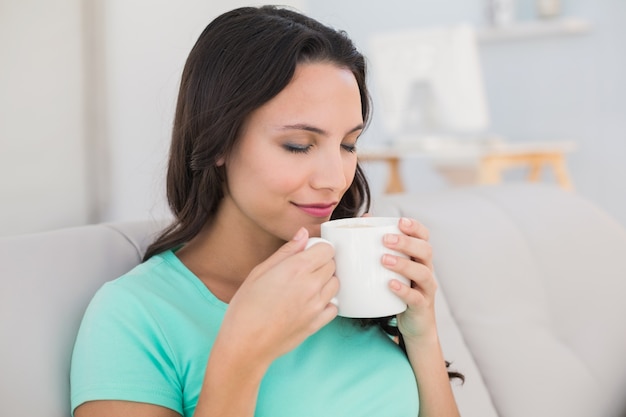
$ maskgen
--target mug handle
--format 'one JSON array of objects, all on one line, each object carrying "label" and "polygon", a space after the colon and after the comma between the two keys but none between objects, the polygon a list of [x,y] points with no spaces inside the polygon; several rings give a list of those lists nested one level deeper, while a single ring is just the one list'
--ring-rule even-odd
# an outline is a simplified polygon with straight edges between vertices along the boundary
[{"label": "mug handle", "polygon": [[308,249],[314,245],[320,243],[326,243],[333,247],[334,249],[334,245],[329,241],[323,238],[319,237],[312,237],[310,238],[309,238],[307,243],[305,247],[305,250]]},{"label": "mug handle", "polygon": [[[309,238],[304,250],[308,249],[316,244],[321,243],[325,243],[331,245],[334,249],[334,245],[329,241],[320,237],[313,237]],[[339,307],[338,303],[338,299],[334,296],[330,301],[330,303],[334,304],[335,306]]]}]

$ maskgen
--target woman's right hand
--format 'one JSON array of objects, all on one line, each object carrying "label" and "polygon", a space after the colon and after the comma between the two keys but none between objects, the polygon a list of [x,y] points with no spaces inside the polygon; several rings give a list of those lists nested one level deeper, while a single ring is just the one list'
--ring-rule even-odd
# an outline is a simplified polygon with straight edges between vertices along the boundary
[{"label": "woman's right hand", "polygon": [[308,231],[302,227],[294,237],[265,261],[254,268],[231,300],[222,325],[218,338],[226,337],[230,346],[245,346],[248,355],[252,355],[258,360],[271,362],[279,356],[292,350],[307,338],[329,322],[337,315],[337,307],[329,301],[337,294],[339,284],[335,275],[334,250],[329,244],[317,244],[304,251],[308,238]]},{"label": "woman's right hand", "polygon": [[335,276],[334,249],[328,244],[317,244],[304,251],[308,238],[308,232],[302,227],[295,236],[265,261],[254,268],[231,300],[218,335],[209,356],[203,386],[196,409],[196,415],[250,416],[254,414],[259,387],[267,369],[276,358],[294,349],[307,338],[333,319],[337,314],[337,307],[329,301],[337,294],[339,283]]}]

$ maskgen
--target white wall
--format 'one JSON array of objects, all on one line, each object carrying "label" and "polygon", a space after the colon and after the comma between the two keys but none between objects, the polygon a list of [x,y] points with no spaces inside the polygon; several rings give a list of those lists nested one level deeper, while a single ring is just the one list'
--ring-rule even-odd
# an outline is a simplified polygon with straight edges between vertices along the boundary
[{"label": "white wall", "polygon": [[[111,179],[109,204],[102,209],[102,220],[141,219],[148,217],[161,217],[167,212],[164,194],[164,177],[172,122],[180,76],[188,53],[203,29],[217,14],[250,2],[226,0],[218,1],[188,0],[184,2],[172,1],[135,0],[131,2],[124,0],[109,0],[104,3],[103,18],[105,71],[103,75],[106,94],[107,135],[110,148]],[[288,1],[293,6],[300,6],[301,1]]]},{"label": "white wall", "polygon": [[[182,1],[156,0],[0,0],[0,235],[44,230],[96,221],[141,219],[165,214],[163,174],[179,77],[187,54],[202,29],[216,14],[247,2],[191,0]],[[620,40],[626,39],[626,1],[562,0],[565,14],[587,18],[594,25],[591,34],[486,45],[481,51],[494,130],[516,141],[557,138],[577,141],[580,150],[569,157],[570,167],[577,189],[626,224],[626,117],[626,60]],[[332,25],[346,30],[361,48],[367,52],[367,37],[372,31],[468,21],[484,24],[483,0],[391,0],[384,2],[373,0],[294,0],[287,2]],[[422,192],[446,186],[425,164],[404,165],[410,191]],[[533,0],[518,0],[518,18],[527,19],[533,15]],[[385,171],[369,170],[375,193],[381,190]],[[363,141],[375,141],[382,136],[376,120]]]},{"label": "white wall", "polygon": [[0,235],[30,232],[80,224],[87,221],[87,201],[85,159],[83,140],[83,54],[80,0],[0,0]]},{"label": "white wall", "polygon": [[[163,181],[171,126],[180,75],[187,55],[201,31],[217,15],[229,9],[255,3],[229,0],[182,0],[0,0],[0,236],[39,231],[100,221],[130,220],[164,216],[166,212]],[[291,0],[282,3],[302,9],[305,1]]]},{"label": "white wall", "polygon": [[[623,43],[626,38],[626,2],[618,0],[561,0],[563,15],[587,19],[592,25],[591,32],[582,35],[542,37],[531,39],[481,44],[480,52],[491,114],[492,130],[512,141],[534,141],[565,140],[576,142],[578,150],[568,155],[569,170],[577,192],[590,199],[626,225],[626,80],[626,56]],[[310,12],[313,16],[347,30],[366,55],[370,33],[412,27],[435,26],[465,22],[485,27],[485,0],[390,0],[383,2],[375,0],[316,0],[310,2]],[[423,161],[413,160],[404,163],[403,168],[409,191],[423,192],[447,186]],[[536,19],[535,0],[516,0],[516,19],[521,21]],[[376,143],[387,139],[377,115],[375,102],[374,119],[370,130],[363,138],[365,142]],[[384,171],[375,165],[369,169],[375,193],[382,191]],[[522,173],[513,172],[512,179],[520,178]]]}]

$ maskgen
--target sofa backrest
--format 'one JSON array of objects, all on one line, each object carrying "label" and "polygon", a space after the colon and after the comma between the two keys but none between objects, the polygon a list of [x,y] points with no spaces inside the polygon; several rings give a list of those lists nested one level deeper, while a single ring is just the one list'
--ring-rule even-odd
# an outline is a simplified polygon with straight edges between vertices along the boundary
[{"label": "sofa backrest", "polygon": [[452,314],[477,365],[499,415],[508,417],[607,416],[615,400],[623,402],[623,382],[626,375],[626,232],[623,226],[581,196],[549,184],[525,184],[461,188],[429,196],[409,195],[390,196],[377,201],[376,212],[414,217],[430,228],[436,273]]},{"label": "sofa backrest", "polygon": [[[459,188],[431,195],[393,195],[376,198],[373,213],[383,215],[406,215],[420,220],[430,229],[439,286],[437,313],[445,357],[468,378],[464,386],[453,385],[463,417],[504,417],[605,416],[604,407],[617,394],[626,375],[626,304],[621,300],[626,292],[626,230],[602,211],[578,195],[551,186],[519,185]],[[16,417],[69,417],[69,366],[73,343],[83,312],[98,287],[138,264],[148,242],[164,224],[153,222],[97,225],[0,239],[0,415]]]},{"label": "sofa backrest", "polygon": [[116,278],[140,262],[140,257],[159,224],[154,222],[86,226],[23,236],[0,238],[0,385],[0,415],[16,417],[70,417],[69,390],[69,368],[73,344],[84,310],[95,292],[104,282]]}]

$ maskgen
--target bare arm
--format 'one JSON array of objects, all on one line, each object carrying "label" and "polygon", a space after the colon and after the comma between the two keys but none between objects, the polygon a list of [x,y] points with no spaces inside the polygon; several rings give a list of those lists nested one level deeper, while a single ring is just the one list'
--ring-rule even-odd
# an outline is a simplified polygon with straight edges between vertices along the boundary
[{"label": "bare arm", "polygon": [[260,361],[250,361],[250,354],[241,349],[231,350],[232,345],[228,343],[216,343],[209,359],[202,390],[194,416],[253,416],[255,409],[261,381],[269,365]]},{"label": "bare arm", "polygon": [[180,414],[170,409],[156,405],[136,402],[124,401],[100,400],[87,402],[76,408],[74,415],[76,417],[108,417],[112,416],[121,417],[180,417]]},{"label": "bare arm", "polygon": [[460,416],[451,387],[443,355],[437,336],[435,334],[431,341],[420,340],[417,344],[405,340],[408,355],[418,383],[420,399],[420,417],[435,417],[437,416],[456,417]]},{"label": "bare arm", "polygon": [[428,230],[416,221],[404,219],[400,222],[399,228],[406,236],[391,237],[385,239],[386,246],[407,254],[411,260],[385,255],[383,261],[386,267],[403,275],[411,280],[411,287],[407,286],[394,279],[390,284],[390,289],[406,302],[408,306],[407,310],[398,316],[398,326],[403,336],[409,360],[413,369],[418,385],[420,400],[420,417],[459,417],[459,412],[453,394],[438,336],[435,317],[434,300],[437,285],[433,277],[432,250],[428,241]]}]

